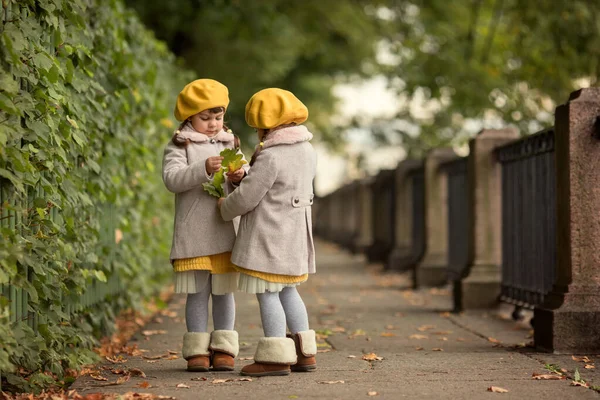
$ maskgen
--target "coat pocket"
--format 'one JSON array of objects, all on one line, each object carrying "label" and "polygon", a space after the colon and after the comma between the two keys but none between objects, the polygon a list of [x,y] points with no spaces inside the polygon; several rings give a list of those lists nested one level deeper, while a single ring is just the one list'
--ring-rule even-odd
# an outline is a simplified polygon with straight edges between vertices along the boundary
[{"label": "coat pocket", "polygon": [[297,195],[292,197],[292,206],[295,208],[309,207],[313,204],[314,194],[309,194],[311,195],[303,195],[305,196]]}]

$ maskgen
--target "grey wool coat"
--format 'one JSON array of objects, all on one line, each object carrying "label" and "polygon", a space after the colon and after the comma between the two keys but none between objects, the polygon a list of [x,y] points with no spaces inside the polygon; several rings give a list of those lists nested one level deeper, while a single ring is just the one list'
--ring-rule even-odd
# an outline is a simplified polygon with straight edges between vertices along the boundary
[{"label": "grey wool coat", "polygon": [[[170,256],[171,260],[212,255],[232,251],[235,239],[234,221],[225,221],[220,217],[217,205],[217,199],[203,190],[202,184],[213,179],[206,173],[205,164],[207,157],[216,156],[225,148],[234,148],[234,135],[223,131],[211,138],[194,130],[188,123],[181,130],[179,134],[182,138],[191,140],[186,147],[180,147],[170,142],[165,148],[163,160],[163,180],[167,189],[175,194],[175,211],[173,241]],[[234,188],[232,184],[227,181],[224,187],[226,193],[232,192]]]},{"label": "grey wool coat", "polygon": [[240,225],[232,256],[232,262],[242,268],[269,273],[296,276],[315,272],[315,256],[312,232],[311,207],[313,200],[313,182],[316,171],[316,154],[309,140],[313,137],[304,125],[275,130],[264,142],[263,148],[257,157],[246,178],[241,182],[239,187],[221,203],[221,214],[224,220],[230,221],[235,217],[241,215]]}]

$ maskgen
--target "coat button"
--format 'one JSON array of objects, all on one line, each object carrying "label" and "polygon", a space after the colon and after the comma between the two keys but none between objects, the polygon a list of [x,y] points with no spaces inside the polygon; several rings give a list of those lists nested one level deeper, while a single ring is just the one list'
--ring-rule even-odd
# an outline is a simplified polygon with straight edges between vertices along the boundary
[{"label": "coat button", "polygon": [[294,199],[294,203],[297,204],[299,203],[299,199],[295,198],[297,199]]},{"label": "coat button", "polygon": [[211,139],[210,142],[212,144],[214,144],[216,142],[215,139]]}]

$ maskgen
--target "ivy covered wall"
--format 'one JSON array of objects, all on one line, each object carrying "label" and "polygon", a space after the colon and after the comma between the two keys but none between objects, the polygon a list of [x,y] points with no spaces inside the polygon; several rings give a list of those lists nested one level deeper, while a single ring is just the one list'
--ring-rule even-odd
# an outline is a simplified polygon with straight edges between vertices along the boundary
[{"label": "ivy covered wall", "polygon": [[[168,259],[172,220],[172,196],[164,189],[160,175],[161,152],[173,130],[172,109],[176,94],[193,76],[178,65],[164,44],[158,41],[119,0],[3,0],[0,21],[0,302],[0,374],[12,384],[33,384],[49,379],[44,370],[61,376],[64,370],[93,360],[91,349],[100,330],[111,324],[116,309],[137,304],[165,285],[170,275]],[[14,373],[18,367],[28,371],[27,382]]]}]

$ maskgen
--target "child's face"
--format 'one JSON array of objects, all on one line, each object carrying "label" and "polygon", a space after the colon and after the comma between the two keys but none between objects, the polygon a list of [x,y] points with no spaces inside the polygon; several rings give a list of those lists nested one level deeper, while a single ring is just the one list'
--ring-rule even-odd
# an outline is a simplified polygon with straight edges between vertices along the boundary
[{"label": "child's face", "polygon": [[223,122],[224,112],[213,113],[208,110],[205,110],[201,112],[190,117],[191,124],[195,130],[208,136],[212,136],[218,133],[223,127]]}]

